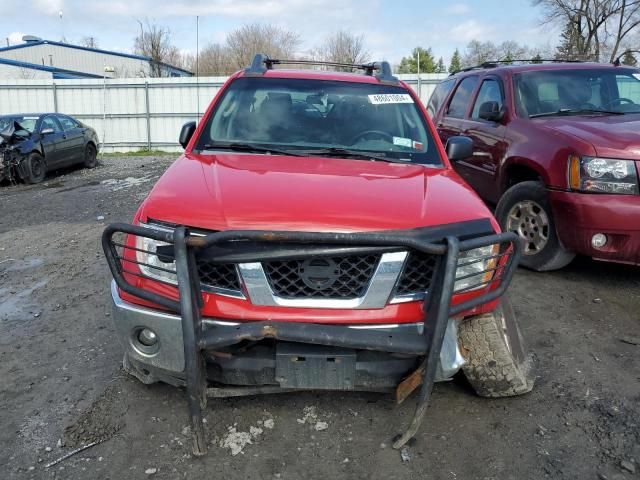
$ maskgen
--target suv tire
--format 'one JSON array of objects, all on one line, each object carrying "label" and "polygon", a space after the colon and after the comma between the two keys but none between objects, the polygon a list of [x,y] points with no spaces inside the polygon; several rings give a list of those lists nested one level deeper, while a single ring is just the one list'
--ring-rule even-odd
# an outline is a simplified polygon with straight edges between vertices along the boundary
[{"label": "suv tire", "polygon": [[554,221],[544,184],[538,181],[526,181],[517,184],[508,189],[501,198],[496,208],[495,215],[503,231],[512,231],[518,234],[526,243],[525,251],[520,261],[520,265],[538,271],[548,271],[562,268],[571,262],[575,256],[575,253],[565,250],[560,243],[556,230]]},{"label": "suv tire", "polygon": [[28,157],[26,163],[27,169],[26,174],[25,183],[31,184],[35,184],[39,183],[43,181],[46,175],[46,165],[43,157],[39,153],[33,152]]},{"label": "suv tire", "polygon": [[460,321],[458,336],[462,352],[466,362],[462,368],[467,379],[477,394],[484,397],[503,397],[521,395],[532,390],[534,383],[531,358],[527,356],[512,306],[507,297],[503,295],[500,305],[491,313],[468,318]]}]

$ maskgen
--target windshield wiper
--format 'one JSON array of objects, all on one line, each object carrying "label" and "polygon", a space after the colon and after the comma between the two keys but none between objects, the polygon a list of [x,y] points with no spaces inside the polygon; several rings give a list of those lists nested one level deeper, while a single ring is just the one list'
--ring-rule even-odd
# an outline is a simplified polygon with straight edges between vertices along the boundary
[{"label": "windshield wiper", "polygon": [[371,153],[364,151],[340,148],[336,147],[332,147],[330,148],[325,148],[309,150],[305,150],[306,153],[310,155],[327,156],[336,156],[354,158],[375,161],[379,161],[391,163],[399,163],[406,164],[411,162],[409,161],[395,159]]},{"label": "windshield wiper", "polygon": [[290,150],[275,148],[267,145],[263,145],[248,143],[239,143],[235,142],[233,143],[221,143],[205,144],[203,149],[220,149],[224,150],[226,149],[235,151],[264,153],[280,155],[297,156],[305,156],[301,154]]},{"label": "windshield wiper", "polygon": [[560,116],[564,115],[566,116],[570,115],[591,114],[616,115],[624,115],[624,112],[598,109],[580,108],[582,109],[562,109],[552,112],[546,112],[537,114],[529,115],[529,118],[536,118],[548,116]]}]

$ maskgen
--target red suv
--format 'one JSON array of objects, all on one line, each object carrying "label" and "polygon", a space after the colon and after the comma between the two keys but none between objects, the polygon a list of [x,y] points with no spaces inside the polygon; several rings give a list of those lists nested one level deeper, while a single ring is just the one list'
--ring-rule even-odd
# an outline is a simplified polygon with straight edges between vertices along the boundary
[{"label": "red suv", "polygon": [[587,63],[554,63],[506,66],[491,63],[458,72],[438,85],[427,106],[443,143],[453,136],[465,135],[473,140],[473,156],[455,162],[454,168],[484,200],[497,205],[495,215],[503,230],[517,232],[526,244],[521,264],[540,271],[563,268],[579,253],[601,260],[640,264],[640,202],[638,173],[640,169],[640,70],[621,66]]},{"label": "red suv", "polygon": [[478,394],[493,397],[527,393],[532,387],[532,377],[512,310],[503,296],[523,249],[515,233],[501,233],[492,213],[451,167],[449,161],[471,156],[471,140],[451,137],[445,151],[419,99],[407,85],[393,76],[387,62],[359,65],[322,65],[363,70],[362,74],[309,69],[299,70],[273,69],[280,61],[257,55],[252,66],[229,77],[196,128],[195,122],[184,125],[179,138],[186,151],[161,177],[135,215],[133,225],[113,224],[103,232],[103,248],[114,279],[112,291],[115,324],[125,351],[124,368],[145,383],[160,381],[187,387],[196,455],[206,451],[201,409],[207,395],[218,397],[313,389],[395,392],[398,402],[421,385],[414,421],[394,445],[400,448],[419,427],[434,381],[450,379],[461,368]]}]

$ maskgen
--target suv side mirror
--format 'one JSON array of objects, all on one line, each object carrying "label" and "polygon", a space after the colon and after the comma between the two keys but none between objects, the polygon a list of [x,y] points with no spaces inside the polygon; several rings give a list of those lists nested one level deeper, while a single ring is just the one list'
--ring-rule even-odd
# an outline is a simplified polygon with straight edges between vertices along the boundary
[{"label": "suv side mirror", "polygon": [[504,116],[504,109],[500,108],[498,102],[494,101],[488,101],[481,104],[479,108],[479,118],[485,120],[495,122],[501,121]]},{"label": "suv side mirror", "polygon": [[452,136],[447,141],[445,149],[448,157],[451,162],[462,160],[471,157],[473,154],[473,142],[471,138],[464,136]]},{"label": "suv side mirror", "polygon": [[188,122],[183,125],[180,132],[179,137],[179,142],[183,148],[186,148],[189,142],[195,131],[196,127],[196,121],[191,121],[193,122]]},{"label": "suv side mirror", "polygon": [[46,136],[44,135],[49,135],[54,133],[54,130],[51,128],[45,128],[40,131],[40,132],[41,135]]}]

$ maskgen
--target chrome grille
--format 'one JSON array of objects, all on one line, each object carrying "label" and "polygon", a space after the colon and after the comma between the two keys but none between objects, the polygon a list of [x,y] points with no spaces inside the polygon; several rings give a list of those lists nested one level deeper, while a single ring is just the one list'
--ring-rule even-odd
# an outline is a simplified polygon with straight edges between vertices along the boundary
[{"label": "chrome grille", "polygon": [[263,266],[272,291],[276,296],[289,299],[302,298],[323,298],[352,299],[361,297],[365,294],[381,255],[355,255],[357,256],[328,257],[328,261],[318,258],[316,267],[322,267],[326,270],[332,270],[335,264],[335,279],[324,282],[319,282],[314,286],[305,275],[305,266],[309,264],[309,259],[297,259],[293,260],[265,262]]}]

